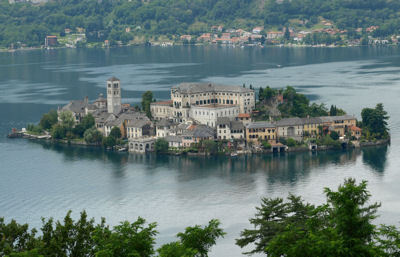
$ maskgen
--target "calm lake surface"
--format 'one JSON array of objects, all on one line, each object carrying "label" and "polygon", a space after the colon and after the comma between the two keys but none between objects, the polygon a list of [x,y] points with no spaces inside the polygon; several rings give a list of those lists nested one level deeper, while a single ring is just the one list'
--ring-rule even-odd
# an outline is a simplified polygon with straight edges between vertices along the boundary
[{"label": "calm lake surface", "polygon": [[[243,228],[250,227],[248,219],[253,216],[261,197],[286,196],[289,192],[301,195],[308,201],[318,204],[325,200],[322,192],[324,187],[336,188],[347,177],[368,180],[373,200],[382,202],[379,222],[400,225],[400,112],[400,48],[275,48],[253,49],[206,47],[174,47],[166,48],[132,47],[113,49],[70,49],[0,53],[0,216],[41,227],[40,217],[61,218],[71,209],[75,217],[84,209],[95,218],[105,217],[112,226],[125,219],[133,221],[140,215],[150,222],[158,221],[158,244],[174,241],[176,233],[190,225],[205,224],[212,218],[220,219],[227,234],[213,249],[211,256],[241,256],[242,250],[233,243]],[[134,104],[140,102],[141,94],[147,90],[153,90],[157,99],[168,99],[170,87],[180,82],[207,81],[228,84],[281,87],[292,85],[305,94],[313,101],[337,105],[360,118],[361,108],[383,102],[391,118],[392,145],[345,152],[306,153],[231,158],[225,157],[207,158],[174,157],[104,152],[100,150],[7,139],[6,134],[14,127],[20,128],[31,122],[38,122],[43,112],[67,103],[71,99],[80,99],[86,96],[93,100],[100,93],[105,94],[105,80],[112,76],[121,78],[123,102]]]}]

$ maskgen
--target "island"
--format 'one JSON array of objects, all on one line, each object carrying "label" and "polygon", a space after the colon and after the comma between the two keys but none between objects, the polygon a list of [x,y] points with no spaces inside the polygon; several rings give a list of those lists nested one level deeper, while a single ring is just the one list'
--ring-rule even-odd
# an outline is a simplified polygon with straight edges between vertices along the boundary
[{"label": "island", "polygon": [[341,149],[386,144],[390,142],[390,136],[387,121],[390,117],[379,102],[374,108],[364,108],[361,113],[362,120],[358,121],[356,117],[333,105],[329,109],[323,104],[311,103],[305,95],[299,93],[292,87],[277,89],[260,87],[258,91],[251,85],[235,86],[201,82],[189,83],[182,83],[171,88],[169,100],[156,101],[151,91],[144,92],[140,106],[132,106],[127,103],[122,103],[121,82],[118,78],[112,77],[106,81],[106,99],[102,94],[92,102],[86,97],[82,100],[74,100],[63,106],[44,114],[38,125],[30,124],[21,130],[14,129],[8,137],[21,137],[80,145],[97,146],[112,150],[140,153],[154,152],[162,154],[174,154],[205,155],[222,154],[234,156],[241,154],[268,153],[294,151],[314,151],[332,149]]}]

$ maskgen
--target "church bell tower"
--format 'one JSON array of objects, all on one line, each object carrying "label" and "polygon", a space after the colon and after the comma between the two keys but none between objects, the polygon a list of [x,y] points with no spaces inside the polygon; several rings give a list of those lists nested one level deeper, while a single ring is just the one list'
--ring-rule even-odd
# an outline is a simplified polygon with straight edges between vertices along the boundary
[{"label": "church bell tower", "polygon": [[116,115],[120,113],[121,109],[121,93],[120,80],[114,77],[113,77],[107,80],[107,107],[108,113],[112,113]]}]

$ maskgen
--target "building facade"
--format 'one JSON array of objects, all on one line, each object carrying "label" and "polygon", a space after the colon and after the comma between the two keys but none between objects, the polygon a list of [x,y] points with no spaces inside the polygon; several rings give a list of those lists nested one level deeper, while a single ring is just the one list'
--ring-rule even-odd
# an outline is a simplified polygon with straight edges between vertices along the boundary
[{"label": "building facade", "polygon": [[303,137],[303,126],[304,124],[301,118],[294,117],[296,118],[285,118],[280,120],[276,122],[277,131],[277,135],[278,139],[281,138],[292,138],[296,140],[297,141],[302,141]]},{"label": "building facade", "polygon": [[151,114],[152,112],[152,117],[156,120],[166,119],[170,119],[173,118],[172,111],[172,100],[168,100],[170,101],[164,101],[154,102],[150,104]]},{"label": "building facade", "polygon": [[240,140],[240,139],[244,140],[245,138],[245,127],[241,121],[233,120],[235,119],[231,119],[224,117],[222,117],[217,119],[217,139],[223,140],[225,139],[229,139],[227,140],[233,139]]},{"label": "building facade", "polygon": [[246,141],[255,143],[261,141],[259,140],[267,141],[270,143],[275,143],[277,140],[277,129],[275,125],[271,123],[262,121],[260,122],[252,122],[247,124],[246,127]]},{"label": "building facade", "polygon": [[237,86],[228,86],[209,83],[183,83],[171,88],[171,98],[173,107],[178,110],[191,107],[192,106],[198,106],[214,104],[225,105],[238,105],[240,113],[249,113],[255,108],[255,94],[253,89]]},{"label": "building facade", "polygon": [[189,117],[194,120],[200,123],[214,128],[217,124],[217,119],[220,117],[234,118],[238,116],[239,112],[239,106],[235,105],[230,106],[215,104],[205,105],[193,106],[190,108]]}]

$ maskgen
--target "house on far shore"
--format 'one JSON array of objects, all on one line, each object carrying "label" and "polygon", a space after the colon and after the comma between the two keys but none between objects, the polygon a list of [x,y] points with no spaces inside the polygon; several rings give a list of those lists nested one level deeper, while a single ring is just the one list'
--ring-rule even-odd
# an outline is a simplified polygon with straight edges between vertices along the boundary
[{"label": "house on far shore", "polygon": [[252,33],[255,34],[260,34],[264,29],[265,28],[258,26],[260,27],[257,27],[253,28]]},{"label": "house on far shore", "polygon": [[57,36],[51,35],[49,35],[45,37],[45,47],[49,47],[56,46],[58,45]]}]

